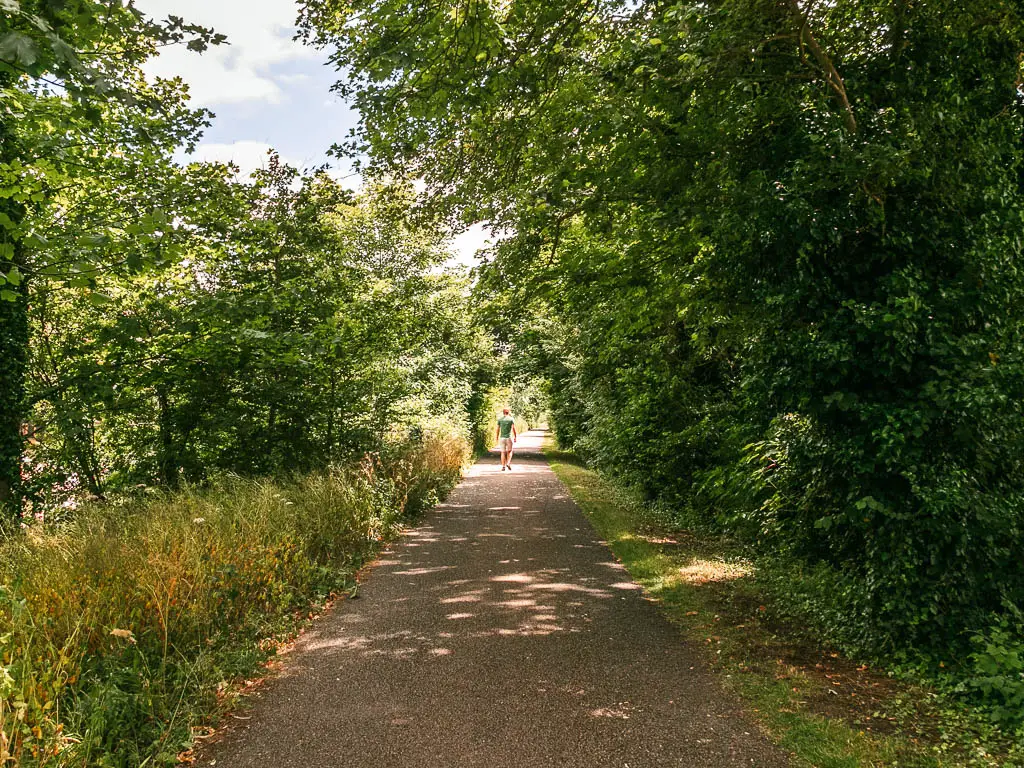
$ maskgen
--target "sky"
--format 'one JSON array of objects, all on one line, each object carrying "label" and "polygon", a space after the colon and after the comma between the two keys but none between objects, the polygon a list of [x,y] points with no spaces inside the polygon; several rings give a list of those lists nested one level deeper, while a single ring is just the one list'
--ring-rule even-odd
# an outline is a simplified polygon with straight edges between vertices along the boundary
[{"label": "sky", "polygon": [[[266,164],[267,149],[275,148],[287,163],[307,168],[329,163],[333,175],[350,188],[358,188],[359,181],[345,162],[325,155],[331,144],[342,141],[359,120],[355,112],[328,89],[341,76],[327,62],[327,54],[293,40],[297,10],[295,0],[136,0],[136,6],[145,13],[162,21],[170,14],[183,17],[186,21],[207,26],[227,36],[229,45],[212,47],[200,55],[179,46],[169,48],[146,66],[150,76],[181,76],[189,86],[193,105],[206,107],[217,115],[191,159],[235,162],[245,174]],[[476,227],[452,241],[457,263],[474,264],[473,253],[487,242],[482,228]]]}]

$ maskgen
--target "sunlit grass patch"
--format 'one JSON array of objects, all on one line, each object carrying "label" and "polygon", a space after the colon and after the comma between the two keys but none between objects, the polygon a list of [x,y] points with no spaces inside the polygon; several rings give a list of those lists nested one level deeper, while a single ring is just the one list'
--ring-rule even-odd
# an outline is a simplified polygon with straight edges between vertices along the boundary
[{"label": "sunlit grass patch", "polygon": [[749,576],[754,572],[751,566],[740,562],[732,562],[694,557],[687,564],[678,568],[678,573],[681,579],[690,584],[699,585],[714,582],[725,582]]}]

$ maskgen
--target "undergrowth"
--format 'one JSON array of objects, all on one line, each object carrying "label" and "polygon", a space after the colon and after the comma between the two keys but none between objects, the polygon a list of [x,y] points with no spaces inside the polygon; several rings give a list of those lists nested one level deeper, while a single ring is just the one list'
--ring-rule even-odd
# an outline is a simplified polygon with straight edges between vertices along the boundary
[{"label": "undergrowth", "polygon": [[188,488],[114,506],[89,506],[60,527],[34,526],[7,537],[0,549],[0,675],[0,765],[53,766],[153,766],[173,764],[193,743],[193,728],[216,714],[220,695],[236,681],[256,672],[280,640],[292,633],[312,605],[350,584],[357,569],[409,515],[434,502],[456,482],[468,448],[460,440],[433,438],[384,458],[369,455],[357,464],[285,480],[253,480],[227,476],[204,488]]},{"label": "undergrowth", "polygon": [[[955,683],[947,671],[953,661],[937,661],[932,674],[894,658],[889,664],[871,664],[849,659],[823,641],[831,620],[821,593],[829,587],[826,576],[786,557],[760,555],[726,538],[681,527],[670,511],[643,503],[579,463],[573,455],[546,447],[552,466],[617,557],[694,645],[706,649],[709,663],[718,668],[727,684],[746,701],[748,709],[777,742],[792,752],[798,765],[839,767],[882,766],[1019,768],[1024,765],[1024,740],[1012,725],[1021,713],[964,704],[965,686],[997,686],[1021,670],[1020,638],[1009,629],[998,635],[977,636],[975,658],[965,661],[991,673],[991,678]],[[989,703],[1002,707],[1017,701],[1016,688],[989,691]]]}]

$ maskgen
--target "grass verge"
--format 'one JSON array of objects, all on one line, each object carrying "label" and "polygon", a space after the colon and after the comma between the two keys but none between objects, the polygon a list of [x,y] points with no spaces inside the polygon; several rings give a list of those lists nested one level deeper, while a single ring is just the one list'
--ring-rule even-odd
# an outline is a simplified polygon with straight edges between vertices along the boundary
[{"label": "grass verge", "polygon": [[[721,673],[721,680],[745,702],[746,708],[772,739],[794,755],[794,765],[824,768],[857,768],[861,766],[899,766],[903,768],[946,768],[969,766],[1009,768],[1024,765],[1024,754],[983,721],[929,688],[892,679],[882,671],[844,659],[840,654],[821,649],[805,629],[773,618],[786,612],[773,610],[772,602],[785,598],[758,580],[758,565],[729,541],[668,529],[655,513],[595,472],[584,468],[572,454],[558,451],[551,440],[544,446],[552,467],[611,550],[691,643],[704,649],[709,663]],[[778,574],[767,580],[778,586]]]},{"label": "grass verge", "polygon": [[469,446],[449,439],[429,439],[383,460],[372,456],[355,465],[277,482],[228,478],[199,489],[192,488],[114,506],[88,506],[62,527],[34,526],[8,537],[0,549],[0,766],[159,766],[188,761],[191,747],[230,703],[240,682],[260,673],[264,664],[313,612],[334,594],[350,586],[356,570],[399,528],[402,519],[433,502],[456,482]]}]

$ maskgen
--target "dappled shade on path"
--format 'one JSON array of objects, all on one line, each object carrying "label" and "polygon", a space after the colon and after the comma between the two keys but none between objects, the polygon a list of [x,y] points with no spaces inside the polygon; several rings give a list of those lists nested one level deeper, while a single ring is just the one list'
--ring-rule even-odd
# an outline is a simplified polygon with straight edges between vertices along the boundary
[{"label": "dappled shade on path", "polygon": [[477,463],[454,493],[383,554],[365,577],[360,600],[344,602],[304,637],[282,676],[262,692],[245,729],[232,734],[208,756],[220,766],[453,766],[631,766],[782,766],[787,762],[735,709],[712,677],[601,542],[539,453],[539,431],[521,437],[511,472],[502,472],[494,454]]}]

